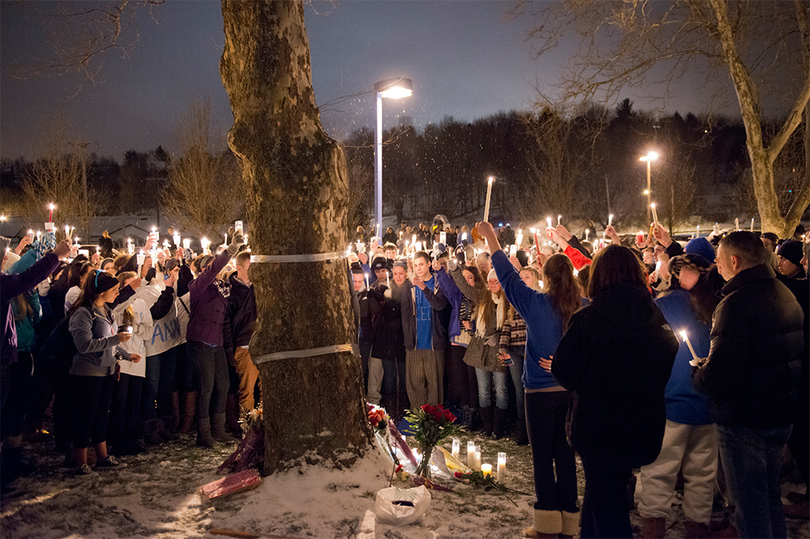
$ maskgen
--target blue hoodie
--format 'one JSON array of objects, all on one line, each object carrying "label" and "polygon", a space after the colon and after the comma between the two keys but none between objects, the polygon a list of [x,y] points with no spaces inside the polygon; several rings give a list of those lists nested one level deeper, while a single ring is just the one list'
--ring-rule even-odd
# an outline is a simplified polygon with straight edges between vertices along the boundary
[{"label": "blue hoodie", "polygon": [[522,381],[525,389],[542,389],[559,385],[553,375],[540,367],[539,360],[553,356],[563,333],[561,316],[553,310],[552,304],[548,296],[530,288],[521,280],[519,274],[512,265],[504,251],[499,250],[491,256],[492,264],[508,300],[526,321],[527,329],[527,341]]},{"label": "blue hoodie", "polygon": [[679,338],[680,344],[673,366],[671,375],[665,389],[666,413],[667,419],[678,423],[692,425],[705,425],[713,423],[710,414],[709,398],[696,390],[691,379],[692,367],[688,364],[692,357],[690,351],[679,333],[685,329],[698,358],[708,357],[710,346],[710,326],[699,321],[692,307],[689,292],[682,289],[676,289],[654,300],[670,326]]}]

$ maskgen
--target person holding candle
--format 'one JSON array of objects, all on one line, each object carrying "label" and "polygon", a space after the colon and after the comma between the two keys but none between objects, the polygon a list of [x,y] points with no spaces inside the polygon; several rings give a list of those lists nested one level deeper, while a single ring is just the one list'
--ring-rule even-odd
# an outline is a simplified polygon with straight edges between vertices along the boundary
[{"label": "person holding candle", "polygon": [[190,314],[186,335],[187,342],[186,349],[192,368],[198,390],[196,407],[198,424],[197,441],[198,445],[212,449],[217,441],[227,443],[236,441],[225,433],[225,411],[229,382],[227,360],[223,346],[222,326],[230,289],[227,283],[217,279],[217,275],[237,252],[243,241],[242,234],[234,234],[228,248],[204,265],[198,277],[188,285],[190,293]]},{"label": "person holding candle", "polygon": [[[671,259],[673,276],[669,289],[654,301],[671,327],[683,335],[665,391],[666,411],[666,426],[660,452],[655,462],[641,467],[636,485],[635,498],[642,521],[642,538],[663,538],[667,521],[671,516],[671,508],[678,472],[682,471],[684,481],[683,508],[687,538],[708,538],[718,460],[716,428],[710,414],[709,398],[696,391],[691,380],[691,346],[699,357],[706,357],[709,351],[711,319],[716,302],[713,295],[699,294],[704,282],[708,285],[711,265],[701,255],[685,254]],[[685,288],[681,288],[678,276],[686,278]],[[695,283],[691,273],[696,273],[701,284]]]},{"label": "person holding candle", "polygon": [[77,350],[69,374],[73,405],[73,457],[77,467],[75,473],[76,477],[88,477],[96,475],[88,464],[88,446],[91,441],[95,444],[96,469],[118,469],[126,466],[107,453],[107,424],[114,383],[116,362],[121,358],[128,361],[139,362],[143,358],[138,354],[132,354],[119,345],[131,339],[132,332],[119,332],[110,306],[119,295],[119,281],[110,274],[98,270],[85,282],[82,294],[70,312],[69,330]]},{"label": "person holding candle", "polygon": [[547,294],[529,286],[511,264],[498,243],[490,223],[478,223],[479,231],[495,251],[492,257],[493,265],[507,297],[524,319],[527,330],[523,384],[525,404],[525,414],[532,451],[536,497],[533,527],[525,531],[529,537],[560,536],[571,537],[579,530],[579,510],[577,506],[576,465],[573,451],[566,441],[565,424],[571,394],[550,374],[548,363],[542,363],[545,358],[552,358],[568,320],[583,304],[573,273],[572,263],[565,255],[557,254],[550,256],[543,268]]},{"label": "person holding candle", "polygon": [[727,282],[721,291],[722,299],[715,310],[711,334],[711,347],[706,361],[692,372],[692,379],[698,390],[714,398],[712,416],[717,425],[719,447],[727,484],[736,504],[735,520],[740,537],[786,537],[786,528],[780,493],[780,470],[782,450],[790,435],[795,412],[794,390],[799,384],[804,352],[804,316],[801,307],[789,289],[776,280],[773,270],[769,267],[767,254],[758,236],[746,231],[736,231],[720,239],[717,255],[717,270]]},{"label": "person holding candle", "polygon": [[677,338],[647,289],[644,269],[636,254],[624,246],[610,245],[595,255],[590,271],[589,290],[590,303],[571,316],[569,325],[554,354],[551,370],[559,384],[572,392],[571,421],[569,439],[582,460],[586,480],[582,516],[581,537],[632,537],[626,497],[627,485],[632,469],[655,461],[660,451],[666,424],[665,390],[679,345]]}]

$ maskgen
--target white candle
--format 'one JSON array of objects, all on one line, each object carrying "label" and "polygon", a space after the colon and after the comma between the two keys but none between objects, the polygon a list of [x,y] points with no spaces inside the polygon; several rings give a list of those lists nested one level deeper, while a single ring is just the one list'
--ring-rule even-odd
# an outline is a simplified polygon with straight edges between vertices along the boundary
[{"label": "white candle", "polygon": [[696,237],[700,237],[700,224],[696,225]]},{"label": "white candle", "polygon": [[751,221],[751,225],[750,232],[754,232],[754,226],[755,218],[752,218]]},{"label": "white candle", "polygon": [[689,340],[686,330],[681,330],[680,334],[687,346],[692,356],[694,362],[697,363],[699,359]]},{"label": "white candle", "polygon": [[67,239],[70,239],[70,227],[69,225],[65,225],[65,235]]},{"label": "white candle", "polygon": [[472,469],[475,469],[475,441],[467,441],[467,466]]},{"label": "white candle", "polygon": [[488,221],[490,206],[491,192],[492,188],[492,184],[495,178],[491,176],[488,179],[488,183],[487,190],[483,220],[484,222]]},{"label": "white candle", "polygon": [[481,469],[481,451],[477,449],[476,449],[474,457],[475,466],[474,470],[480,471]]},{"label": "white candle", "polygon": [[142,266],[144,265],[145,261],[145,255],[142,250],[136,255],[136,259],[138,268],[138,278],[142,278]]},{"label": "white candle", "polygon": [[484,476],[491,476],[492,466],[491,464],[485,463],[481,465],[481,472],[482,470]]},{"label": "white candle", "polygon": [[226,245],[228,244],[227,239],[228,236],[226,232],[224,235],[224,240],[223,244]]},{"label": "white candle", "polygon": [[547,228],[552,228],[552,219],[549,215],[549,217],[547,217]]},{"label": "white candle", "polygon": [[561,223],[561,215],[558,215],[557,221],[557,225],[558,227]]},{"label": "white candle", "polygon": [[38,242],[41,236],[41,232],[39,229],[36,234],[36,238]]},{"label": "white candle", "polygon": [[514,244],[510,246],[510,257],[512,257],[516,256],[517,249],[517,245],[514,245]]},{"label": "white candle", "polygon": [[608,226],[611,226],[612,224],[613,214],[609,214]]},{"label": "white candle", "polygon": [[588,241],[589,235],[589,229],[586,228],[585,233],[585,240]]},{"label": "white candle", "polygon": [[655,203],[651,203],[650,207],[651,207],[654,222],[657,226],[658,222],[656,207]]},{"label": "white candle", "polygon": [[460,442],[459,440],[454,438],[452,441],[452,449],[451,453],[454,458],[458,459],[460,454]]},{"label": "white candle", "polygon": [[498,482],[502,482],[505,480],[506,452],[499,452],[497,458],[498,458],[497,463],[497,474],[496,478]]},{"label": "white candle", "polygon": [[366,287],[368,290],[369,286],[369,275],[368,273],[365,273],[365,278]]},{"label": "white candle", "polygon": [[415,243],[415,250],[417,251],[421,251],[422,249],[422,243],[421,241]]},{"label": "white candle", "polygon": [[519,249],[522,244],[523,238],[523,234],[522,229],[519,229],[519,230],[516,236],[516,243]]},{"label": "white candle", "polygon": [[735,218],[735,228],[738,232],[740,229],[739,222],[739,218]]}]

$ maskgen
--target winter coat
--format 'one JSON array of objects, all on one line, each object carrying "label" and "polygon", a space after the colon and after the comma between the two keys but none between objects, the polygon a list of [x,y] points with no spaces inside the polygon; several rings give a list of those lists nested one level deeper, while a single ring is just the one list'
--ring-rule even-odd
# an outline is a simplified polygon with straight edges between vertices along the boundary
[{"label": "winter coat", "polygon": [[743,270],[732,278],[721,291],[723,298],[714,312],[711,334],[711,347],[707,362],[693,373],[692,378],[698,389],[714,398],[713,418],[717,424],[765,428],[787,425],[793,421],[795,405],[790,392],[798,386],[804,348],[804,315],[792,292],[776,279],[774,271],[768,265],[763,264]]},{"label": "winter coat", "polygon": [[113,374],[116,361],[116,351],[126,359],[131,356],[123,347],[119,347],[119,337],[116,332],[118,328],[110,308],[104,305],[101,309],[94,306],[90,308],[83,306],[76,309],[70,314],[69,329],[77,350],[70,371],[70,375],[101,377]]},{"label": "winter coat", "polygon": [[[12,301],[12,311],[15,318],[17,334],[17,351],[34,352],[37,346],[37,337],[35,329],[35,325],[40,321],[41,317],[40,297],[36,289],[23,293],[23,298],[30,308],[28,314],[22,319],[20,303],[16,301]],[[24,271],[33,265],[36,261],[37,253],[35,249],[31,249],[26,253],[9,269],[9,274],[17,274]]]},{"label": "winter coat", "polygon": [[219,273],[232,257],[226,249],[214,258],[200,275],[187,286],[191,294],[190,317],[185,338],[189,341],[194,341],[216,346],[223,346],[223,325],[230,287],[227,283],[216,278]]},{"label": "winter coat", "polygon": [[17,362],[17,340],[16,325],[11,306],[11,300],[15,297],[34,288],[54,271],[58,265],[59,259],[52,253],[45,256],[26,270],[14,275],[0,274],[0,310],[5,316],[2,344],[0,344],[0,364],[6,366]]},{"label": "winter coat", "polygon": [[391,361],[405,357],[404,336],[402,326],[400,287],[390,280],[391,290],[390,297],[386,296],[387,286],[381,282],[369,289],[369,300],[378,304],[373,310],[376,314],[373,320],[373,341],[371,357]]},{"label": "winter coat", "polygon": [[591,303],[572,315],[569,327],[558,345],[552,365],[552,372],[561,385],[572,392],[569,437],[573,447],[582,457],[600,462],[604,465],[637,467],[653,462],[659,454],[665,429],[665,390],[679,345],[675,335],[645,287],[630,285],[619,285],[600,293]]},{"label": "winter coat", "polygon": [[224,320],[223,332],[224,346],[229,354],[238,347],[249,345],[252,336],[255,330],[255,325],[257,318],[257,308],[254,288],[252,284],[246,284],[239,280],[235,271],[229,278],[230,288],[230,294]]},{"label": "winter coat", "polygon": [[448,338],[452,341],[461,334],[461,326],[459,318],[461,303],[464,296],[452,278],[444,268],[442,268],[434,274],[437,280],[438,285],[445,295],[452,309],[448,330]]},{"label": "winter coat", "polygon": [[[670,377],[665,390],[666,410],[667,419],[678,423],[692,425],[705,425],[713,423],[710,414],[709,398],[696,390],[691,379],[692,366],[688,363],[693,359],[686,343],[681,339]],[[655,299],[655,302],[671,327],[678,334],[685,330],[698,358],[708,357],[710,342],[710,326],[701,322],[693,309],[689,291],[677,289]]]}]

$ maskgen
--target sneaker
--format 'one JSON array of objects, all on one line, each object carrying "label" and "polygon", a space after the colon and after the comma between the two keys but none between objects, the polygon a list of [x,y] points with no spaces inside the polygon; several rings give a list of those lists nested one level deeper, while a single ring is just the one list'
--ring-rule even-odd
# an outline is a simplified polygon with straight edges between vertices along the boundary
[{"label": "sneaker", "polygon": [[119,469],[127,467],[127,463],[121,463],[112,455],[108,455],[105,459],[96,462],[95,468],[98,470],[106,470]]},{"label": "sneaker", "polygon": [[98,476],[97,472],[93,471],[88,464],[83,464],[79,467],[75,469],[74,476],[78,478],[90,478]]}]

